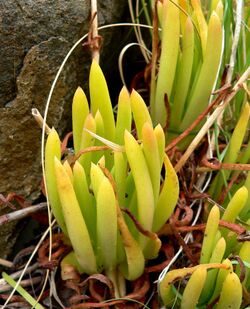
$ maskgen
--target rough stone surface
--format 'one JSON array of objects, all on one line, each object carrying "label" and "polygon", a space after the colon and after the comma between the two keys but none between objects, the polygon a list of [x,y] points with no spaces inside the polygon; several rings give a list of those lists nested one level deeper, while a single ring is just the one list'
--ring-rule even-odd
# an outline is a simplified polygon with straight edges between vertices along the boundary
[{"label": "rough stone surface", "polygon": [[[8,1],[0,1],[0,40],[1,44],[0,55],[0,173],[0,193],[5,195],[11,191],[24,196],[32,200],[38,196],[41,177],[40,154],[40,139],[41,133],[31,115],[31,110],[34,106],[43,114],[48,93],[56,73],[64,57],[74,42],[89,30],[90,0],[10,0]],[[54,93],[49,111],[48,125],[59,127],[62,132],[70,121],[70,106],[74,90],[88,77],[87,69],[90,61],[89,53],[80,46],[71,58],[61,76]],[[99,8],[99,25],[120,22],[126,6],[126,0],[107,0],[98,2]],[[4,252],[0,249],[0,257],[5,257],[11,247],[9,239],[14,240],[14,236],[10,232],[14,229],[13,225],[0,226],[0,248],[7,248]],[[101,34],[104,35],[103,58],[110,54],[107,46],[111,41],[115,42],[113,30]]]}]

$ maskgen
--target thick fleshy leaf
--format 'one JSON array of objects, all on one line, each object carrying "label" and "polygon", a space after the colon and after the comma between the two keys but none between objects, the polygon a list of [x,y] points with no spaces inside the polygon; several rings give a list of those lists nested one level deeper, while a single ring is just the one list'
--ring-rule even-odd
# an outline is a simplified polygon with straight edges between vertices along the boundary
[{"label": "thick fleshy leaf", "polygon": [[195,309],[199,299],[202,290],[207,276],[207,271],[205,268],[201,267],[195,270],[188,281],[188,282],[184,290],[181,302],[181,309],[185,309],[189,308],[190,309]]},{"label": "thick fleshy leaf", "polygon": [[[83,153],[79,159],[79,162],[83,167],[85,171],[88,182],[89,182],[90,168],[92,157],[92,153],[90,152],[86,153]],[[81,150],[83,150],[94,145],[95,141],[95,138],[90,134],[87,131],[83,130],[82,135],[81,146]],[[90,113],[86,118],[84,125],[84,128],[88,129],[90,131],[95,133],[96,131],[96,124],[94,119],[92,115]]]},{"label": "thick fleshy leaf", "polygon": [[218,73],[220,68],[220,64],[222,55],[223,39],[222,27],[220,19],[214,11],[210,18],[208,26],[208,34],[206,46],[206,50],[204,55],[204,59],[200,70],[199,75],[192,88],[190,94],[187,107],[185,113],[185,115],[181,123],[180,129],[185,130],[197,117],[205,108],[209,102],[210,97],[217,80]]},{"label": "thick fleshy leaf", "polygon": [[144,270],[145,262],[143,254],[141,248],[138,243],[133,237],[123,217],[123,215],[119,207],[117,212],[118,218],[118,225],[121,237],[122,242],[124,247],[126,257],[126,261],[121,263],[120,266],[121,271],[125,278],[129,280],[134,280],[141,276]]},{"label": "thick fleshy leaf", "polygon": [[103,172],[99,166],[93,163],[91,163],[91,168],[90,172],[91,180],[91,189],[93,190],[95,198],[97,198],[97,196],[101,182],[102,182],[105,176],[103,173]]},{"label": "thick fleshy leaf", "polygon": [[152,121],[147,107],[143,99],[140,95],[139,93],[134,90],[133,90],[130,97],[131,101],[131,106],[137,134],[139,140],[140,139],[142,138],[142,129],[143,125],[147,122],[151,124],[152,126]]},{"label": "thick fleshy leaf", "polygon": [[219,270],[215,285],[213,294],[209,301],[209,303],[211,303],[216,299],[217,299],[221,291],[223,283],[226,277],[229,273],[233,271],[233,267],[231,261],[228,259],[226,259],[221,263],[224,264],[229,268],[227,269],[221,269]]},{"label": "thick fleshy leaf", "polygon": [[47,140],[45,150],[45,176],[48,194],[48,198],[51,205],[52,211],[55,217],[57,222],[61,228],[65,235],[67,235],[67,231],[64,219],[61,205],[57,189],[55,172],[54,163],[54,159],[56,156],[59,160],[61,157],[61,151],[60,140],[58,135],[55,129],[53,128],[50,133]]},{"label": "thick fleshy leaf", "polygon": [[114,192],[111,184],[105,176],[99,186],[99,189],[97,193],[96,203],[97,219],[97,249],[100,254],[100,260],[103,265],[104,269],[114,269],[116,265],[117,259],[116,260],[117,252],[117,215],[116,200]]},{"label": "thick fleshy leaf", "polygon": [[93,247],[97,246],[96,245],[96,208],[94,202],[95,202],[93,196],[89,191],[89,189],[84,169],[78,161],[76,161],[74,165],[73,172],[73,184],[74,188],[80,208],[88,229],[92,243]]},{"label": "thick fleshy leaf", "polygon": [[244,207],[248,197],[248,192],[247,188],[243,186],[239,189],[236,192],[229,203],[221,219],[229,222],[235,222],[236,218],[243,208]]},{"label": "thick fleshy leaf", "polygon": [[79,87],[78,87],[75,93],[73,98],[72,109],[72,121],[73,135],[74,149],[76,154],[80,150],[81,144],[82,133],[84,124],[86,118],[89,113],[89,108],[87,99],[85,94],[83,90]]},{"label": "thick fleshy leaf", "polygon": [[56,158],[54,159],[57,188],[62,208],[69,237],[76,256],[78,262],[83,269],[87,274],[91,274],[97,272],[97,268],[95,255],[93,249],[88,231],[83,217],[81,211],[72,183],[65,169],[58,159]]},{"label": "thick fleshy leaf", "polygon": [[160,158],[157,140],[152,126],[147,122],[143,125],[142,129],[142,133],[143,151],[146,161],[150,176],[154,194],[154,198],[155,202],[156,203],[158,199],[160,188],[161,167],[160,162]]},{"label": "thick fleshy leaf", "polygon": [[127,163],[127,159],[124,153],[119,152],[115,152],[114,155],[114,176],[118,198],[119,204],[121,207],[125,207],[126,203],[125,199],[126,197],[126,192],[125,194],[126,188],[126,182],[128,165]]},{"label": "thick fleshy leaf", "polygon": [[[133,176],[136,189],[138,210],[138,219],[142,226],[147,230],[151,231],[153,222],[154,206],[154,197],[152,185],[147,165],[142,149],[132,135],[127,131],[125,131],[125,137],[124,135],[125,143],[125,150],[131,171]],[[141,244],[144,249],[146,242],[145,237],[141,237]]]},{"label": "thick fleshy leaf", "polygon": [[154,215],[153,227],[153,231],[156,232],[160,230],[160,229],[172,214],[177,203],[179,194],[179,185],[178,178],[174,169],[166,154],[164,159],[165,171],[165,178],[164,182],[156,207]]},{"label": "thick fleshy leaf", "polygon": [[215,204],[211,210],[209,214],[204,235],[201,252],[200,262],[201,264],[209,262],[212,254],[216,236],[218,230],[220,217],[220,213],[219,209]]},{"label": "thick fleshy leaf", "polygon": [[[213,269],[208,272],[205,284],[203,288],[203,290],[201,294],[200,299],[201,304],[206,304],[209,300],[213,294],[214,289],[218,272],[218,269]],[[210,260],[210,263],[221,263],[223,259],[223,257],[225,253],[226,247],[226,242],[225,240],[222,236],[218,241],[214,247]]]},{"label": "thick fleshy leaf", "polygon": [[160,162],[160,166],[162,166],[164,160],[165,154],[165,135],[163,130],[160,124],[158,124],[154,129],[154,133],[157,141],[159,156]]},{"label": "thick fleshy leaf", "polygon": [[242,301],[242,286],[240,281],[238,277],[235,273],[232,272],[227,275],[223,284],[222,289],[220,296],[219,301],[217,304],[216,309],[227,309],[231,308],[236,309],[240,309]]},{"label": "thick fleshy leaf", "polygon": [[[230,139],[227,151],[223,160],[224,163],[236,163],[239,157],[239,154],[247,131],[250,114],[250,107],[247,102],[242,109],[240,117],[236,125],[232,135]],[[223,184],[224,186],[224,181],[228,179],[232,171],[223,171],[223,175],[221,171],[217,174],[208,192],[214,197],[212,198],[217,199],[221,191]],[[246,164],[250,158],[248,157],[250,148],[245,151],[249,152],[241,159],[244,159]]]},{"label": "thick fleshy leaf", "polygon": [[115,124],[113,111],[108,89],[106,81],[102,71],[100,67],[97,62],[93,59],[90,71],[89,80],[89,84],[91,104],[91,110],[94,116],[99,109],[102,116],[104,124],[105,138],[109,139],[110,141],[114,141],[115,135]]},{"label": "thick fleshy leaf", "polygon": [[191,0],[191,4],[192,4],[194,10],[194,14],[196,18],[197,22],[197,27],[199,31],[199,35],[201,42],[203,54],[203,58],[204,56],[206,51],[207,37],[207,23],[204,16],[202,9],[200,0]]},{"label": "thick fleshy leaf", "polygon": [[208,270],[206,269],[217,268],[222,268],[226,269],[227,267],[226,265],[217,263],[213,263],[215,264],[206,264],[198,265],[193,267],[177,269],[172,270],[167,273],[160,283],[159,288],[160,297],[162,298],[164,305],[169,306],[171,306],[174,301],[176,297],[176,295],[172,288],[172,284],[174,284],[177,280],[181,280],[181,279],[193,274],[197,269],[202,268]]},{"label": "thick fleshy leaf", "polygon": [[191,18],[186,19],[185,29],[182,38],[182,52],[180,56],[179,64],[178,65],[179,69],[177,70],[176,77],[177,81],[176,82],[175,91],[171,113],[170,127],[174,129],[178,129],[182,119],[183,115],[185,112],[185,104],[190,87],[191,75],[193,66],[194,54],[194,29],[193,24]]},{"label": "thick fleshy leaf", "polygon": [[[103,119],[101,114],[98,109],[98,111],[96,113],[94,118],[96,126],[96,134],[101,137],[104,137],[105,133],[104,132],[104,126]],[[92,153],[92,161],[93,163],[97,163],[102,156],[103,156],[105,152],[101,151],[97,151]],[[96,138],[95,139],[94,145],[97,146],[103,146],[103,142]]]},{"label": "thick fleshy leaf", "polygon": [[[245,241],[242,245],[239,251],[239,256],[244,263],[246,263],[250,264],[250,253],[249,255],[250,249],[250,241]],[[250,277],[250,271],[249,267],[246,267],[245,272],[246,270],[246,275],[244,281],[245,284],[249,279]],[[240,265],[237,265],[236,270],[235,272],[239,277],[241,272],[242,271],[239,266]],[[250,220],[248,220],[247,223],[250,224]]]},{"label": "thick fleshy leaf", "polygon": [[66,159],[63,164],[64,168],[68,175],[72,183],[73,183],[73,174],[72,169],[68,161]]},{"label": "thick fleshy leaf", "polygon": [[118,100],[117,118],[116,123],[116,137],[115,139],[116,143],[121,144],[119,145],[124,145],[124,134],[125,130],[126,130],[130,131],[131,129],[132,117],[130,100],[130,96],[127,89],[123,87],[120,93]]},{"label": "thick fleshy leaf", "polygon": [[155,104],[151,108],[151,113],[153,121],[156,124],[160,123],[164,128],[166,124],[168,115],[166,111],[165,100],[165,95],[167,95],[170,102],[171,93],[174,81],[179,50],[180,24],[179,9],[177,5],[179,1],[175,0],[163,0],[162,17],[162,32],[161,51],[159,69],[157,82],[156,89]]}]

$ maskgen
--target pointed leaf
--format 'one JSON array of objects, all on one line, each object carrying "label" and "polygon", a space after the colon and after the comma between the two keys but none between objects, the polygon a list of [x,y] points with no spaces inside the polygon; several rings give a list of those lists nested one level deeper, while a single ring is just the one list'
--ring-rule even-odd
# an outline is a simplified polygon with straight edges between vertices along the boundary
[{"label": "pointed leaf", "polygon": [[214,11],[210,18],[208,26],[208,34],[205,54],[201,69],[197,80],[194,84],[192,89],[190,93],[190,99],[188,99],[188,105],[186,110],[185,115],[181,124],[181,130],[185,130],[197,117],[205,108],[209,102],[210,97],[217,80],[218,72],[219,72],[222,53],[223,40],[222,27],[220,20],[217,14]]},{"label": "pointed leaf", "polygon": [[143,151],[146,161],[150,176],[154,194],[154,196],[155,204],[158,199],[160,187],[161,167],[160,162],[160,158],[158,149],[158,145],[154,132],[153,127],[147,122],[143,125],[142,129],[142,133]]},{"label": "pointed leaf", "polygon": [[91,110],[94,116],[98,109],[102,116],[104,122],[105,138],[109,139],[110,141],[114,141],[115,133],[115,124],[112,106],[107,85],[105,78],[101,69],[97,62],[93,59],[90,71],[89,80],[89,84],[91,103]]},{"label": "pointed leaf", "polygon": [[143,99],[140,95],[139,93],[134,90],[133,90],[130,97],[131,101],[131,106],[133,114],[133,117],[135,122],[138,139],[141,139],[142,137],[142,129],[143,125],[147,122],[151,124],[152,124],[151,118],[147,107]]},{"label": "pointed leaf", "polygon": [[164,128],[167,121],[167,116],[165,104],[165,95],[167,95],[169,101],[170,101],[175,74],[179,50],[180,22],[179,12],[179,8],[175,4],[179,2],[176,0],[164,0],[163,3],[162,30],[162,36],[161,51],[159,69],[156,90],[155,104],[151,108],[151,112],[154,124],[160,123]]},{"label": "pointed leaf", "polygon": [[156,232],[160,230],[160,229],[172,214],[175,207],[177,203],[179,194],[179,185],[178,178],[174,169],[167,155],[166,154],[164,159],[165,171],[165,179],[156,207],[154,217],[153,227],[153,231]]},{"label": "pointed leaf", "polygon": [[[125,143],[125,149],[128,160],[130,167],[134,180],[137,194],[138,212],[138,218],[143,227],[148,230],[151,230],[153,221],[154,207],[154,197],[152,185],[149,173],[144,155],[142,150],[140,146],[131,134],[127,131],[125,131],[125,137],[124,135]],[[145,244],[145,238],[144,240],[144,246]]]},{"label": "pointed leaf", "polygon": [[47,139],[45,150],[45,175],[49,201],[50,202],[53,214],[55,217],[57,222],[61,228],[65,235],[67,235],[67,231],[64,219],[60,201],[57,189],[55,172],[54,165],[54,159],[56,156],[59,160],[61,157],[61,151],[60,140],[58,135],[55,129],[53,128],[50,133]]},{"label": "pointed leaf", "polygon": [[[91,166],[92,153],[90,152],[80,155],[82,156],[78,159],[80,164],[82,165],[85,171],[87,179],[89,182],[90,164]],[[82,135],[81,146],[81,150],[83,150],[86,148],[93,146],[95,142],[95,138],[88,133],[87,131],[83,130]],[[88,129],[90,131],[95,133],[96,131],[96,124],[94,119],[92,115],[90,114],[89,114],[86,119],[84,124],[84,128]]]},{"label": "pointed leaf", "polygon": [[165,135],[163,130],[160,124],[158,124],[154,129],[154,133],[157,141],[159,156],[160,162],[160,166],[162,166],[164,160],[165,154]]},{"label": "pointed leaf", "polygon": [[207,271],[205,268],[201,267],[195,270],[188,281],[188,282],[184,290],[181,302],[181,309],[185,309],[187,308],[191,309],[195,309],[197,304],[207,276]]},{"label": "pointed leaf", "polygon": [[84,219],[82,215],[72,183],[68,175],[63,166],[57,158],[55,158],[55,170],[57,186],[58,192],[61,203],[69,237],[77,259],[80,265],[86,273],[91,274],[97,272],[96,260],[95,256],[89,235]]},{"label": "pointed leaf", "polygon": [[179,65],[179,69],[177,72],[177,78],[174,98],[173,100],[173,104],[171,112],[171,117],[170,126],[174,129],[178,129],[182,118],[185,111],[185,104],[188,93],[190,89],[191,74],[192,72],[194,56],[194,29],[192,21],[189,16],[186,20],[185,29],[182,38],[182,52]]},{"label": "pointed leaf", "polygon": [[100,184],[96,199],[97,215],[97,240],[98,244],[97,246],[100,251],[101,260],[105,269],[114,269],[116,265],[117,245],[117,217],[116,200],[114,192],[111,184],[105,176]]},{"label": "pointed leaf", "polygon": [[115,138],[116,143],[121,144],[119,145],[124,145],[124,134],[125,130],[131,131],[132,116],[131,111],[130,96],[127,89],[123,87],[120,93],[118,101],[117,119],[116,124],[116,140]]},{"label": "pointed leaf", "polygon": [[234,272],[228,274],[223,284],[221,293],[219,301],[216,307],[216,309],[227,309],[231,308],[236,309],[240,309],[242,301],[242,286],[238,277]]},{"label": "pointed leaf", "polygon": [[96,238],[96,211],[94,203],[93,195],[90,194],[84,169],[78,161],[76,161],[74,165],[73,172],[73,184],[74,188],[80,208],[88,229],[93,246],[95,246]]},{"label": "pointed leaf", "polygon": [[218,229],[219,226],[220,214],[219,208],[215,205],[211,210],[209,214],[204,235],[201,252],[200,263],[201,264],[208,263],[212,254],[213,248],[214,243]]},{"label": "pointed leaf", "polygon": [[87,99],[85,94],[83,90],[79,87],[78,87],[75,93],[73,98],[72,109],[72,123],[73,133],[74,149],[76,154],[80,149],[81,145],[81,143],[82,134],[84,123],[86,118],[89,113],[89,108]]},{"label": "pointed leaf", "polygon": [[134,280],[141,276],[144,270],[145,261],[144,258],[142,251],[138,243],[133,237],[125,221],[122,213],[119,207],[119,205],[117,205],[117,213],[118,227],[120,232],[121,238],[124,248],[126,257],[126,261],[121,263],[120,266],[121,271],[124,276],[127,280]]}]

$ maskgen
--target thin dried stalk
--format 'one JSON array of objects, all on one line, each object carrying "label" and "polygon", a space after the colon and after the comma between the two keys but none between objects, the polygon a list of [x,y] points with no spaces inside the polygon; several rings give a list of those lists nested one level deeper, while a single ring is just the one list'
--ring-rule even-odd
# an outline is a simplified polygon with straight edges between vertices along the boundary
[{"label": "thin dried stalk", "polygon": [[37,205],[35,205],[28,207],[0,216],[0,226],[3,224],[8,223],[12,221],[18,220],[26,217],[32,214],[42,210],[46,209],[47,205],[47,203],[45,202]]},{"label": "thin dried stalk", "polygon": [[99,54],[99,49],[98,30],[98,24],[97,5],[97,0],[91,0],[91,21],[92,19],[91,28],[91,39],[94,40],[95,43],[93,44],[92,53],[92,59],[95,59],[99,64],[100,52]]}]

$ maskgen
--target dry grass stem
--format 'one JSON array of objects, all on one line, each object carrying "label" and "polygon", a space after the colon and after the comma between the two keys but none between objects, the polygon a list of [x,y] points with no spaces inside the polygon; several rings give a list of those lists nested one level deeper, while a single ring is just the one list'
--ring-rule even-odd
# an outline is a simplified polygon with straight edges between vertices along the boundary
[{"label": "dry grass stem", "polygon": [[99,52],[99,48],[98,29],[98,25],[97,4],[97,0],[91,0],[91,22],[92,20],[91,26],[91,30],[90,28],[91,34],[91,40],[95,41],[94,42],[92,50],[92,59],[94,59],[99,63],[100,54]]},{"label": "dry grass stem", "polygon": [[[44,122],[43,118],[37,108],[32,108],[31,112],[32,114],[32,115],[38,124],[41,129],[43,128],[43,124]],[[45,125],[45,131],[47,135],[51,132],[51,128],[46,124]]]},{"label": "dry grass stem", "polygon": [[[23,287],[27,287],[32,286],[38,284],[40,284],[43,278],[40,276],[38,276],[33,278],[22,280],[20,281],[18,285],[19,285]],[[0,286],[0,293],[3,293],[11,290],[12,288],[9,284],[5,283],[7,284]],[[3,306],[2,308],[4,308]]]},{"label": "dry grass stem", "polygon": [[[40,239],[34,250],[31,255],[25,266],[23,270],[21,271],[20,276],[16,284],[16,286],[12,291],[7,299],[1,309],[2,309],[6,308],[12,297],[16,291],[16,287],[18,287],[18,286],[27,272],[27,271],[29,268],[31,262],[35,256],[39,248],[50,232],[52,227],[55,223],[56,222],[54,219],[53,222],[51,224],[44,233]],[[39,302],[39,300],[41,297],[44,291],[45,287],[45,285],[44,285],[38,298],[37,302]],[[44,280],[46,284],[47,281],[48,273],[48,271],[46,271],[46,276]],[[41,280],[40,281],[41,283]]]},{"label": "dry grass stem", "polygon": [[1,216],[0,217],[0,225],[13,221],[22,219],[30,215],[42,210],[45,210],[47,206],[47,203],[45,202],[37,205],[35,205],[18,210],[10,213],[5,214]]},{"label": "dry grass stem", "polygon": [[0,258],[0,265],[1,265],[8,268],[12,268],[13,266],[13,262],[11,262],[7,260]]}]

